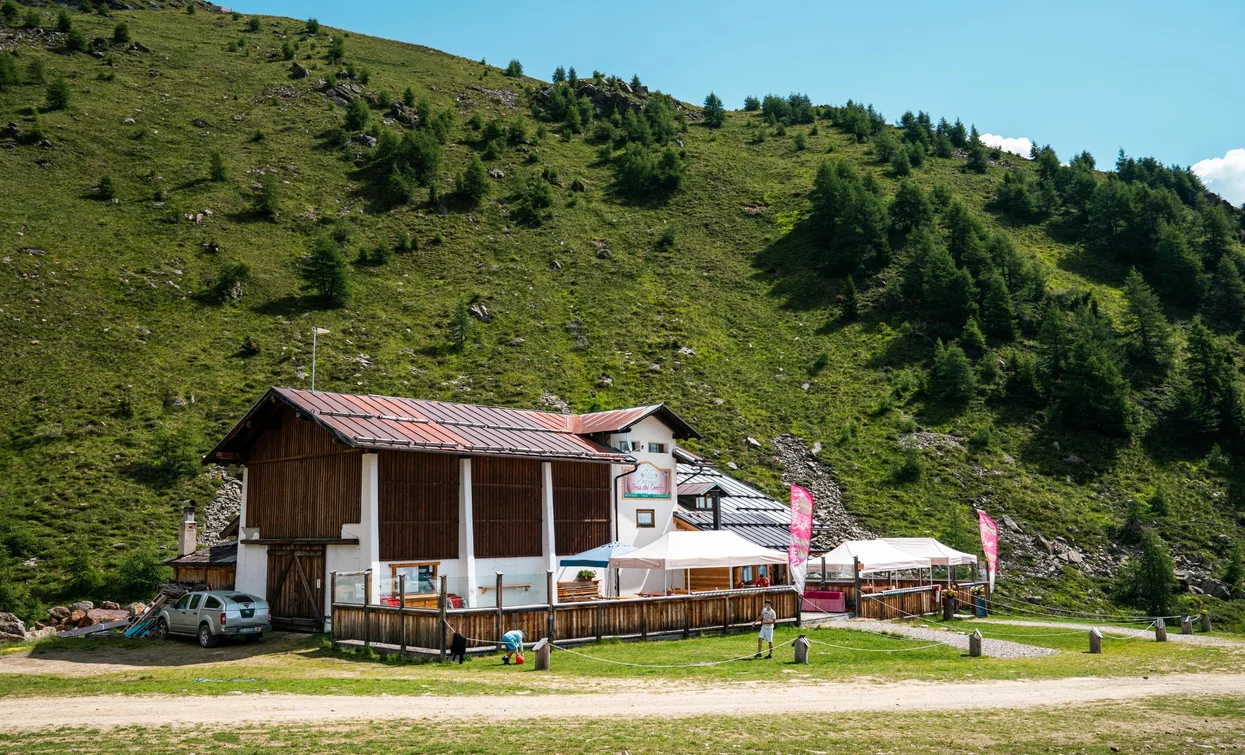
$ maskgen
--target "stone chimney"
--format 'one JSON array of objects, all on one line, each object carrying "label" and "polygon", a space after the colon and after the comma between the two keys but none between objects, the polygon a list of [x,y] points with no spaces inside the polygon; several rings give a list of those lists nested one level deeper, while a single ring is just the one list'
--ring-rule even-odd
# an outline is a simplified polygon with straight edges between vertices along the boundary
[{"label": "stone chimney", "polygon": [[183,510],[183,519],[180,526],[178,541],[178,556],[185,556],[195,552],[197,544],[197,532],[195,520],[195,511],[193,505],[186,505]]}]

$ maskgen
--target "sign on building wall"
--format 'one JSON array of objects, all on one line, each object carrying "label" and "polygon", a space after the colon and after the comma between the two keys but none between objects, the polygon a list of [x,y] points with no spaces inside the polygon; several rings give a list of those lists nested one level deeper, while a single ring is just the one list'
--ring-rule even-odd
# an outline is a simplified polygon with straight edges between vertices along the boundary
[{"label": "sign on building wall", "polygon": [[623,478],[623,497],[628,498],[669,498],[671,494],[671,470],[660,468],[648,462],[640,462],[637,471]]}]

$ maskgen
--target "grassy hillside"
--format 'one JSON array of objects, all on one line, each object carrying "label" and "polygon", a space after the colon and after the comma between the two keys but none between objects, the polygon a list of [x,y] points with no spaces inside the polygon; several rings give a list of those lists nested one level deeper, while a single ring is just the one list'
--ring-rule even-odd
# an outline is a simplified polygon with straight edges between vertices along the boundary
[{"label": "grassy hillside", "polygon": [[[48,144],[10,142],[0,155],[0,519],[18,560],[39,559],[14,571],[43,600],[59,599],[71,555],[84,551],[105,568],[138,543],[172,544],[182,501],[204,504],[213,490],[207,474],[178,472],[187,447],[202,454],[268,385],[308,386],[313,326],[331,330],[319,340],[318,388],[536,407],[550,393],[579,410],[666,400],[706,435],[695,447],[780,495],[780,473],[767,440],[788,431],[814,442],[842,488],[847,509],[877,532],[898,535],[971,533],[970,505],[1010,516],[1031,532],[1109,554],[1128,501],[1163,484],[1173,497],[1172,514],[1157,525],[1166,540],[1209,572],[1218,571],[1229,547],[1210,536],[1240,537],[1242,524],[1224,482],[1202,457],[1170,454],[1136,441],[1063,430],[1039,410],[987,392],[959,411],[926,404],[919,390],[932,353],[932,343],[878,303],[882,280],[861,279],[862,317],[845,321],[836,300],[844,285],[807,263],[818,243],[806,228],[814,175],[824,160],[849,158],[894,193],[895,181],[866,144],[821,120],[756,139],[762,114],[732,110],[719,130],[694,121],[678,135],[688,166],[681,188],[665,198],[620,194],[595,141],[533,118],[528,104],[544,83],[430,49],[264,17],[253,32],[247,17],[176,10],[73,15],[85,39],[111,38],[119,20],[150,53],[115,46],[101,57],[62,54],[65,36],[52,32],[1,43],[24,76],[31,61],[42,61],[46,82],[64,76],[71,94],[67,109],[45,110],[46,84],[22,83],[0,91],[0,122],[41,131]],[[381,196],[365,143],[335,146],[332,131],[346,116],[317,83],[349,63],[359,89],[399,97],[407,89],[454,118],[436,182],[443,201],[393,204]],[[1119,311],[1122,270],[1091,266],[1043,225],[1013,226],[987,208],[1007,167],[995,164],[983,176],[964,171],[964,160],[929,158],[912,176],[922,188],[947,187],[987,225],[1044,264],[1050,290],[1091,289],[1107,311]],[[318,238],[337,232],[350,256],[411,236],[416,249],[391,254],[385,264],[352,264],[350,304],[330,310],[300,289],[296,263]],[[526,121],[528,142],[508,145],[486,167],[503,173],[479,208],[449,199],[456,177],[483,145],[467,121]],[[512,216],[527,180],[542,173],[556,178],[551,216],[536,228]],[[238,302],[219,306],[201,295],[223,264],[244,261],[253,271]],[[917,431],[954,435],[960,442],[919,451],[920,473],[902,483],[903,438]],[[1023,589],[1102,597],[1102,586],[1072,567]],[[453,347],[452,332],[459,303],[483,303],[494,319],[472,323],[463,349]],[[280,210],[271,220],[253,210],[259,185],[275,176]],[[281,48],[288,41],[311,76],[294,80]],[[973,449],[964,440],[987,425],[995,428],[989,446]],[[227,180],[209,180],[212,151],[223,155]],[[329,65],[330,40],[344,38],[344,64]],[[513,92],[517,107],[476,88]],[[108,176],[116,199],[102,199],[97,186]],[[1007,155],[1015,170],[1032,171],[1027,161]],[[372,123],[391,117],[373,106]],[[745,437],[766,441],[752,451]]]}]

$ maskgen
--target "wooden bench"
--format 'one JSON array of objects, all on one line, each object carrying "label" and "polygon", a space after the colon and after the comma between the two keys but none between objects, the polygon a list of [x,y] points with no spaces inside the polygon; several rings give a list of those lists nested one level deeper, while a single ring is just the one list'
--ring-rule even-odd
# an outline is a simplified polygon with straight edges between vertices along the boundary
[{"label": "wooden bench", "polygon": [[577,580],[569,582],[559,582],[557,586],[558,603],[570,603],[596,600],[600,598],[599,580]]}]

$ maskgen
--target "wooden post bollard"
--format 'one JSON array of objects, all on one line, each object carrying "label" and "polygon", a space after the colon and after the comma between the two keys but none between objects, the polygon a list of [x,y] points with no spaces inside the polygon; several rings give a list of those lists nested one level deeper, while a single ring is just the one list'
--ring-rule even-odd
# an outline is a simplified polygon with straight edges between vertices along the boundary
[{"label": "wooden post bollard", "polygon": [[1156,642],[1167,642],[1167,632],[1165,623],[1163,619],[1159,618],[1154,623],[1155,638]]},{"label": "wooden post bollard", "polygon": [[955,618],[956,604],[956,597],[954,593],[944,593],[942,600],[942,604],[943,620],[949,621]]},{"label": "wooden post bollard", "polygon": [[1203,612],[1201,615],[1200,624],[1200,628],[1202,632],[1211,632],[1212,630],[1211,619],[1208,613]]},{"label": "wooden post bollard", "polygon": [[1096,628],[1091,628],[1089,635],[1089,654],[1101,654],[1102,650],[1102,633]]},{"label": "wooden post bollard", "polygon": [[981,657],[982,653],[982,636],[979,630],[975,630],[969,637],[969,653],[970,657]]},{"label": "wooden post bollard", "polygon": [[1192,618],[1186,615],[1181,617],[1181,633],[1184,635],[1193,635]]},{"label": "wooden post bollard", "polygon": [[551,644],[548,638],[543,638],[536,643],[533,649],[535,659],[534,664],[534,670],[539,671],[548,671],[550,668],[550,660]]},{"label": "wooden post bollard", "polygon": [[438,634],[440,638],[440,643],[439,662],[445,662],[447,655],[447,633],[448,623],[447,619],[448,601],[447,575],[442,574],[440,577],[440,586],[438,602],[439,608],[439,629]]},{"label": "wooden post bollard", "polygon": [[793,644],[794,648],[794,662],[798,664],[809,664],[808,655],[810,644],[806,636],[802,634],[797,638]]}]

